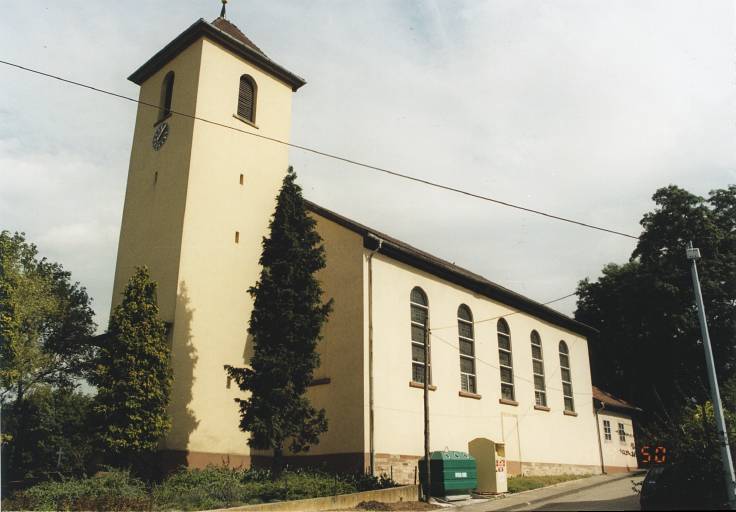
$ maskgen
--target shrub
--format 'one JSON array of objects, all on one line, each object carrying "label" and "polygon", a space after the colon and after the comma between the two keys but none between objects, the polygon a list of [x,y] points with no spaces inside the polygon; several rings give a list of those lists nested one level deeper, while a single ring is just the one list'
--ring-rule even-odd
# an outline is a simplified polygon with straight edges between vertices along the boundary
[{"label": "shrub", "polygon": [[93,478],[44,483],[15,494],[11,499],[3,501],[3,508],[37,510],[201,510],[230,507],[245,504],[304,499],[383,488],[396,485],[384,475],[379,478],[357,474],[337,475],[315,470],[285,470],[276,479],[270,471],[209,466],[203,469],[180,470],[149,491],[141,480],[130,477],[129,472],[116,470],[101,474]]},{"label": "shrub", "polygon": [[229,507],[238,505],[302,499],[350,493],[389,487],[397,485],[385,476],[379,478],[359,474],[337,475],[312,469],[285,470],[276,478],[269,470],[253,469],[232,469],[224,467],[210,466],[204,469],[182,470],[174,474],[152,491],[156,509],[169,509],[188,510]]},{"label": "shrub", "polygon": [[43,482],[26,490],[18,492],[10,498],[2,501],[3,509],[26,510],[107,510],[114,511],[137,510],[151,510],[151,499],[143,482],[129,475],[128,471],[112,470],[90,478]]}]

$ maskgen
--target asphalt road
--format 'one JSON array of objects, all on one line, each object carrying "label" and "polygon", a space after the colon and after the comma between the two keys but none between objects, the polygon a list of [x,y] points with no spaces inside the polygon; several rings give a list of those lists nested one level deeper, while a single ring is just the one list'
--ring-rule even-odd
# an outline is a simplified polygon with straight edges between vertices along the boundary
[{"label": "asphalt road", "polygon": [[632,490],[632,480],[640,481],[642,476],[609,482],[602,485],[587,489],[555,499],[549,501],[536,503],[528,508],[516,508],[515,510],[567,511],[612,511],[617,510],[636,511],[640,510],[639,503],[639,495]]},{"label": "asphalt road", "polygon": [[642,481],[645,473],[641,472],[637,474],[620,475],[601,475],[568,482],[554,486],[542,488],[517,494],[512,494],[502,498],[473,503],[474,499],[459,506],[458,512],[520,511],[525,510],[563,511],[576,511],[592,510],[596,511],[617,510],[640,510],[639,503],[639,497],[632,488],[632,481]]}]

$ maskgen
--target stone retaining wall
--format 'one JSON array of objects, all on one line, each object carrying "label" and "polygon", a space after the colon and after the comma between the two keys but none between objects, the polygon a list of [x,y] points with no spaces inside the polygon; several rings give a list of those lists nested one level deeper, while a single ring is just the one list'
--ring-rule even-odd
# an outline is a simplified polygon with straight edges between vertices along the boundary
[{"label": "stone retaining wall", "polygon": [[264,504],[250,505],[231,508],[220,510],[229,512],[238,511],[281,511],[288,512],[295,511],[312,512],[325,510],[344,509],[353,508],[360,503],[366,501],[376,501],[386,503],[405,501],[417,501],[419,496],[419,487],[414,484],[405,486],[379,490],[325,497],[301,500],[288,501]]}]

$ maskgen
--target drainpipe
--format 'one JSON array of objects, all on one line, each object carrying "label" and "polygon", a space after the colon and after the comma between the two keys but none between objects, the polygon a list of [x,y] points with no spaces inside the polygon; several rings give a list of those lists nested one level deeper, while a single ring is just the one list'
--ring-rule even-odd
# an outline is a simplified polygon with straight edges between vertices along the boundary
[{"label": "drainpipe", "polygon": [[605,403],[601,402],[601,407],[595,410],[596,425],[597,429],[598,438],[599,450],[601,465],[602,474],[606,474],[604,462],[604,457],[602,447],[602,441],[600,433],[600,427],[599,412],[605,408]]},{"label": "drainpipe", "polygon": [[382,247],[384,240],[369,232],[367,237],[377,241],[377,247],[368,256],[368,323],[369,331],[368,335],[369,381],[369,445],[370,471],[371,475],[375,475],[375,454],[374,431],[374,388],[373,365],[373,281],[372,258]]}]

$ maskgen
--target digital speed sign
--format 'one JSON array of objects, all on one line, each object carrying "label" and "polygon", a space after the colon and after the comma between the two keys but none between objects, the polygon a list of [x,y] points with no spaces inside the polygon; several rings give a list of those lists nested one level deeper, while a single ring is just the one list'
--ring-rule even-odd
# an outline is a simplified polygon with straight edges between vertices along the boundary
[{"label": "digital speed sign", "polygon": [[667,463],[667,448],[663,446],[652,446],[646,445],[641,447],[640,452],[640,459],[642,464],[649,465],[659,465]]}]

